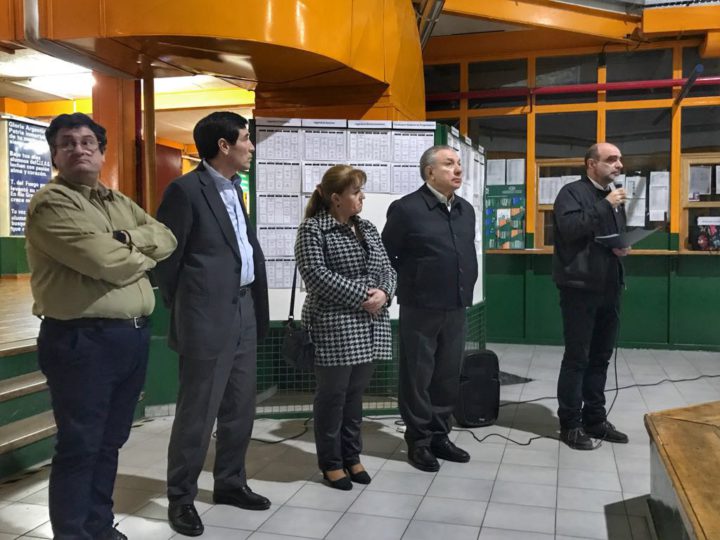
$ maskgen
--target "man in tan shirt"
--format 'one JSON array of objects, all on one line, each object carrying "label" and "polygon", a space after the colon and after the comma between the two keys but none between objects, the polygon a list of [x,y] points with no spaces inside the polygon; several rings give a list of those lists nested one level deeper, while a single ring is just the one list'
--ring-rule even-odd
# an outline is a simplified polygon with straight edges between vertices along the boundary
[{"label": "man in tan shirt", "polygon": [[58,176],[34,195],[29,206],[26,225],[27,255],[32,275],[33,313],[43,318],[38,339],[38,362],[48,381],[58,432],[49,485],[50,516],[55,540],[122,540],[127,538],[113,526],[112,496],[118,463],[118,452],[127,439],[146,371],[150,334],[147,320],[154,307],[154,295],[146,273],[175,250],[176,240],[170,230],[147,214],[128,197],[101,184],[99,177],[107,141],[105,129],[82,113],[55,117],[45,133]]}]

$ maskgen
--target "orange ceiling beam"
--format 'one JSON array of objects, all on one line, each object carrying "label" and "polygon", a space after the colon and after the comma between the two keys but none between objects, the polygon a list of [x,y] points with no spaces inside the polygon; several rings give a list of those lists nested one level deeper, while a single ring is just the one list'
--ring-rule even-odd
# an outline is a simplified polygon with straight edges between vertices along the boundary
[{"label": "orange ceiling beam", "polygon": [[442,11],[448,14],[487,19],[497,22],[537,28],[546,28],[593,36],[612,41],[626,41],[638,29],[640,17],[589,8],[547,0],[446,0]]},{"label": "orange ceiling beam", "polygon": [[716,57],[720,57],[720,31],[712,31],[707,33],[705,40],[703,44],[700,49],[700,53],[701,57],[705,58]]},{"label": "orange ceiling beam", "polygon": [[720,5],[707,5],[705,6],[691,6],[644,9],[642,17],[642,30],[644,34],[664,34],[695,33],[716,30],[720,30]]}]

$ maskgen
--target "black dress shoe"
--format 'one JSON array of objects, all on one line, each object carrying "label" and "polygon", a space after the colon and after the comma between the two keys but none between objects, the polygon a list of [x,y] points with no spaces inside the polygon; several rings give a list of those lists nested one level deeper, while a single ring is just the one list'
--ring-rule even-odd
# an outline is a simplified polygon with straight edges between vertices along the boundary
[{"label": "black dress shoe", "polygon": [[413,447],[408,449],[408,462],[417,469],[427,472],[435,472],[439,470],[439,464],[436,458],[427,446],[420,446],[418,447]]},{"label": "black dress shoe", "polygon": [[213,503],[218,504],[229,505],[248,510],[265,510],[271,507],[271,502],[265,497],[255,493],[247,485],[230,491],[214,491],[213,496]]},{"label": "black dress shoe", "polygon": [[431,445],[431,451],[435,456],[437,458],[460,463],[467,463],[470,459],[470,455],[465,451],[459,448],[447,438],[445,438],[436,442],[434,441]]},{"label": "black dress shoe", "polygon": [[563,442],[572,449],[581,450],[592,450],[596,448],[591,439],[582,427],[576,427],[578,428],[565,429],[561,429],[560,436],[560,441]]},{"label": "black dress shoe", "polygon": [[336,480],[332,480],[327,476],[326,472],[322,472],[323,477],[325,481],[330,487],[344,491],[348,491],[352,489],[352,482],[348,476],[344,476]]},{"label": "black dress shoe", "polygon": [[110,526],[102,531],[100,534],[95,537],[95,540],[128,540],[127,536],[117,530],[114,526]]},{"label": "black dress shoe", "polygon": [[607,441],[613,443],[620,443],[622,444],[630,442],[627,435],[617,430],[613,424],[606,420],[598,424],[584,427],[585,432],[591,437]]},{"label": "black dress shoe", "polygon": [[188,536],[198,536],[202,535],[204,531],[204,527],[200,518],[193,504],[176,504],[170,503],[168,510],[168,516],[170,527],[177,533]]}]

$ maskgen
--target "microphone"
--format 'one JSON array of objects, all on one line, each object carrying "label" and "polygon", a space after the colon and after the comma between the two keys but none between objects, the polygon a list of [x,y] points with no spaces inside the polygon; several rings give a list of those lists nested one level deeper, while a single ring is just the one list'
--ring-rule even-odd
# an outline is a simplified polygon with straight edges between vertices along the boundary
[{"label": "microphone", "polygon": [[[615,190],[624,188],[624,183],[621,181],[616,180],[612,182],[611,181],[612,188],[613,186],[613,191]],[[622,207],[624,210],[625,206],[624,202],[621,202],[617,208],[615,208],[615,211],[618,212],[618,208]]]}]

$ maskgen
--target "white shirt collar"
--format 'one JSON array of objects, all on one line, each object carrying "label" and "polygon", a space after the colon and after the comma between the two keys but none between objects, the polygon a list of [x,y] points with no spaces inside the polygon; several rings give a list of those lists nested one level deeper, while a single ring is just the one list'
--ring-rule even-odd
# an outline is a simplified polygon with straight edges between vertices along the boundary
[{"label": "white shirt collar", "polygon": [[452,206],[451,205],[454,200],[454,193],[450,199],[449,199],[443,194],[434,188],[428,183],[426,181],[426,185],[436,198],[442,203],[448,207]]}]

